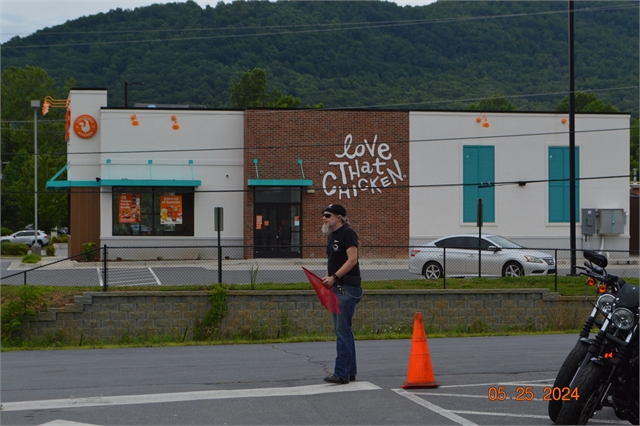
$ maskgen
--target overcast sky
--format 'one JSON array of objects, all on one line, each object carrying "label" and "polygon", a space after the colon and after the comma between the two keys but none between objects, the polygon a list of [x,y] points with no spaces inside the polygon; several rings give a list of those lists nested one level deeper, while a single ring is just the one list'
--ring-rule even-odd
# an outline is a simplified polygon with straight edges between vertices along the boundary
[{"label": "overcast sky", "polygon": [[[0,44],[17,35],[24,37],[44,28],[62,24],[69,20],[73,20],[83,16],[87,16],[109,11],[116,8],[131,9],[156,3],[165,3],[182,2],[186,0],[163,1],[159,0],[113,0],[109,1],[101,0],[77,0],[73,1],[45,0],[36,1],[30,0],[0,0],[1,14],[1,29]],[[436,0],[394,0],[397,4],[414,6],[428,4]],[[194,0],[203,8],[208,4],[214,7],[220,0]]]}]

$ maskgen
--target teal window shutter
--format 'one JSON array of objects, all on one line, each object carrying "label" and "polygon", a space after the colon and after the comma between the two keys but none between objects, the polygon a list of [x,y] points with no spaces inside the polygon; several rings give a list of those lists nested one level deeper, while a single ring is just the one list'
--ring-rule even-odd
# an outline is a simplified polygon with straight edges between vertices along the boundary
[{"label": "teal window shutter", "polygon": [[[548,208],[549,222],[570,222],[570,180],[569,147],[554,146],[550,146],[548,152],[549,152],[548,165]],[[575,181],[576,194],[576,221],[579,221],[579,179]],[[575,147],[575,156],[576,178],[580,177],[579,166],[579,147]]]},{"label": "teal window shutter", "polygon": [[495,222],[495,165],[494,146],[463,146],[463,222],[476,222],[477,218],[477,199],[483,198],[483,216],[484,222]]}]

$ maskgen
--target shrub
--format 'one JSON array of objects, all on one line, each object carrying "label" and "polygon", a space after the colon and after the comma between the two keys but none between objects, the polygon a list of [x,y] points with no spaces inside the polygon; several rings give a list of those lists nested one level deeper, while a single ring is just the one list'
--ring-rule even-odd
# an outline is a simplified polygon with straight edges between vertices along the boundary
[{"label": "shrub", "polygon": [[0,247],[0,254],[4,256],[24,256],[28,254],[29,248],[26,244],[20,243],[3,242]]},{"label": "shrub", "polygon": [[194,327],[194,340],[198,340],[202,341],[211,338],[215,333],[219,332],[219,328],[227,312],[227,297],[228,289],[226,286],[219,284],[215,284],[208,298],[210,303],[210,308],[206,313],[203,319],[201,320],[197,317],[195,318]]},{"label": "shrub", "polygon": [[54,243],[68,243],[68,235],[64,234],[66,235],[61,235],[53,237],[52,237],[51,241],[52,245]]},{"label": "shrub", "polygon": [[2,304],[1,317],[3,340],[9,335],[18,330],[22,327],[24,317],[30,315],[36,315],[38,311],[44,303],[45,299],[44,295],[45,291],[39,287],[33,286],[19,286],[16,292],[16,297]]},{"label": "shrub", "polygon": [[56,249],[54,245],[55,244],[49,244],[46,248],[46,252],[47,256],[55,256],[55,253]]},{"label": "shrub", "polygon": [[41,256],[32,254],[28,254],[22,258],[22,263],[26,263],[33,264],[40,262],[42,260]]},{"label": "shrub", "polygon": [[98,257],[97,244],[94,242],[88,242],[82,244],[82,252],[85,256],[85,260],[89,262],[94,261]]},{"label": "shrub", "polygon": [[13,233],[10,229],[3,227],[1,227],[0,230],[0,236],[7,236],[12,234]]}]

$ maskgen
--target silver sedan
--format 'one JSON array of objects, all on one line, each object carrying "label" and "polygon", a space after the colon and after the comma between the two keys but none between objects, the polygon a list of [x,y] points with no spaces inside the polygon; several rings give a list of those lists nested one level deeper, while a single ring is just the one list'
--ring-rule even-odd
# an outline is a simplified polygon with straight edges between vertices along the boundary
[{"label": "silver sedan", "polygon": [[[6,241],[13,243],[23,243],[29,246],[33,244],[35,239],[33,230],[22,230],[24,231],[19,231],[7,236],[0,238],[0,243]],[[38,244],[42,246],[48,245],[49,241],[48,235],[44,232],[39,230],[38,233]]]},{"label": "silver sedan", "polygon": [[468,234],[461,234],[441,238],[423,246],[417,246],[410,249],[409,266],[409,272],[422,275],[429,279],[437,279],[445,276],[450,277],[483,276],[513,276],[554,274],[556,270],[556,261],[554,257],[544,252],[525,248],[519,244],[498,235],[485,235],[479,240],[478,235]]}]

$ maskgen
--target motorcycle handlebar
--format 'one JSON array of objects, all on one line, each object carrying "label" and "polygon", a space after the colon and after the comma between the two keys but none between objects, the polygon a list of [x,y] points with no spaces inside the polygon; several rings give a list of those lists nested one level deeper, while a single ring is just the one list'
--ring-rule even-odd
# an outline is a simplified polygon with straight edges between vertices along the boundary
[{"label": "motorcycle handlebar", "polygon": [[602,275],[598,273],[592,269],[578,266],[575,267],[578,269],[585,271],[580,273],[580,275],[584,275],[592,278],[598,281],[600,281],[606,283],[609,281],[608,276],[604,275]]},{"label": "motorcycle handlebar", "polygon": [[592,265],[585,261],[585,267],[576,266],[576,268],[585,271],[580,273],[580,275],[584,275],[606,284],[607,286],[616,290],[619,290],[618,277],[614,275],[610,275],[602,268]]}]

